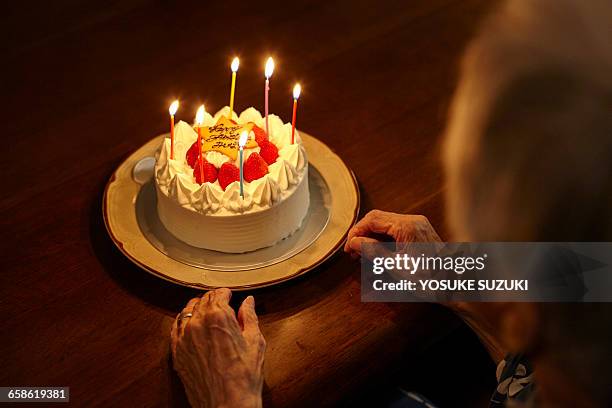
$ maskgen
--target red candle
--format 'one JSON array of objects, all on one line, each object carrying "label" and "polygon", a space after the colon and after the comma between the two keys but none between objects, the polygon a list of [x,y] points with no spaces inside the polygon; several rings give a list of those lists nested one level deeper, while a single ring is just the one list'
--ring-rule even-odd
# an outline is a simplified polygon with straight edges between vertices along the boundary
[{"label": "red candle", "polygon": [[298,100],[299,97],[301,92],[301,88],[300,84],[296,84],[294,87],[293,92],[294,101],[293,105],[292,124],[291,143],[294,144],[295,142],[295,132],[296,116]]},{"label": "red candle", "polygon": [[174,159],[174,116],[177,110],[179,105],[179,102],[180,101],[176,100],[170,105],[169,109],[170,119],[170,126],[171,146],[170,159]]},{"label": "red candle", "polygon": [[199,163],[200,181],[204,180],[203,166],[202,145],[201,127],[203,122],[204,114],[205,110],[203,105],[201,105],[198,110],[196,114],[196,122],[198,138],[197,140],[198,146],[198,159]]}]

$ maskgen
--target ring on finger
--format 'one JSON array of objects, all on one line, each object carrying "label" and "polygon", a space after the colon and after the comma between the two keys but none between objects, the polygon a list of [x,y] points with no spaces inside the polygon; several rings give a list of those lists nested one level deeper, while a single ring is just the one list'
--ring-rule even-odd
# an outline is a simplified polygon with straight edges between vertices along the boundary
[{"label": "ring on finger", "polygon": [[192,312],[188,312],[186,313],[182,312],[180,315],[180,320],[181,320],[192,317],[193,315],[193,313]]}]

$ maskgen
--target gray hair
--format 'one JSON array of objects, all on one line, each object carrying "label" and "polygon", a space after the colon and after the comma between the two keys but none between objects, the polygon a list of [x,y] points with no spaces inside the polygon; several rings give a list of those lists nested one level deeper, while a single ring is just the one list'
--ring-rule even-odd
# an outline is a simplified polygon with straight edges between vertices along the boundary
[{"label": "gray hair", "polygon": [[[461,79],[452,105],[444,149],[445,168],[448,182],[447,195],[448,220],[455,239],[461,241],[612,241],[612,2],[608,0],[514,0],[506,3],[485,22],[479,34],[469,47],[463,61]],[[601,404],[611,401],[610,375],[612,334],[611,304],[544,304],[539,306],[542,321],[538,340],[547,359],[555,361],[560,372],[571,378]]]},{"label": "gray hair", "polygon": [[612,23],[612,2],[604,0],[584,1],[558,0],[517,0],[508,2],[487,20],[480,33],[468,48],[462,67],[462,76],[453,103],[444,149],[448,188],[448,218],[456,238],[468,240],[569,240],[612,240]]}]

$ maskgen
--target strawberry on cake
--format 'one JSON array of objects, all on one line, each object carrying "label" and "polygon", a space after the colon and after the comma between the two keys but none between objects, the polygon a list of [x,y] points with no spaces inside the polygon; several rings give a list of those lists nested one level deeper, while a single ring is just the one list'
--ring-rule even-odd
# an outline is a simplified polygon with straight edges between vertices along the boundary
[{"label": "strawberry on cake", "polygon": [[[158,203],[157,208],[159,217],[166,229],[183,242],[197,247],[226,252],[241,253],[273,245],[299,229],[308,211],[309,203],[308,174],[308,161],[297,130],[294,143],[291,143],[291,123],[284,123],[276,115],[268,115],[270,133],[266,134],[264,121],[260,113],[254,108],[248,108],[239,115],[234,112],[229,120],[229,107],[225,107],[213,116],[206,112],[200,130],[202,137],[202,172],[200,168],[196,128],[182,121],[175,126],[174,159],[170,159],[170,138],[165,138],[156,157],[155,176]],[[241,197],[238,146],[238,138],[244,130],[250,134],[244,149],[243,162],[244,191]]]}]

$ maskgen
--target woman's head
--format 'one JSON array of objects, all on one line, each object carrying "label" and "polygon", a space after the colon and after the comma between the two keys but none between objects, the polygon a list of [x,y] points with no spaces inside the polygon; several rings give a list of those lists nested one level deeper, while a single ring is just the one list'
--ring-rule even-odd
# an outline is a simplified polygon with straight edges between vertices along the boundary
[{"label": "woman's head", "polygon": [[[455,241],[612,241],[612,3],[608,0],[514,0],[506,3],[484,25],[480,33],[469,47],[463,61],[461,78],[454,98],[445,140],[444,161],[448,183],[447,196],[447,216]],[[541,363],[544,379],[552,379],[558,398],[565,398],[571,389],[601,404],[611,401],[609,385],[610,345],[612,341],[612,309],[609,304],[509,304],[481,305],[492,315],[507,347],[516,351],[539,350],[532,356]],[[567,381],[554,381],[556,374]]]},{"label": "woman's head", "polygon": [[612,55],[611,38],[612,4],[608,1],[518,0],[507,3],[485,23],[480,33],[469,47],[463,61],[462,75],[453,103],[445,144],[445,164],[448,182],[448,218],[456,239],[470,241],[547,241],[612,240]]}]

